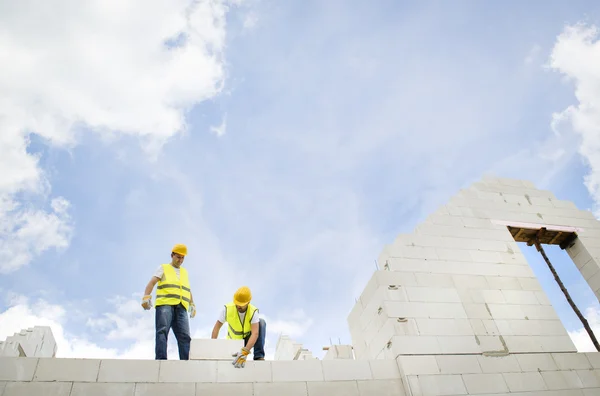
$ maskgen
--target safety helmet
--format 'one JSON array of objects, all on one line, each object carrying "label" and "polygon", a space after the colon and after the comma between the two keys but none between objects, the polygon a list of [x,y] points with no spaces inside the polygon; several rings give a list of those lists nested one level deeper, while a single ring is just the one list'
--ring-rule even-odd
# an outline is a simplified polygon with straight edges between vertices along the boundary
[{"label": "safety helmet", "polygon": [[233,300],[234,300],[234,304],[240,306],[244,306],[246,305],[251,301],[252,297],[250,289],[246,286],[242,286],[235,292]]},{"label": "safety helmet", "polygon": [[186,256],[187,254],[187,249],[186,245],[182,244],[177,244],[173,247],[172,252],[174,253],[181,254],[179,255]]}]

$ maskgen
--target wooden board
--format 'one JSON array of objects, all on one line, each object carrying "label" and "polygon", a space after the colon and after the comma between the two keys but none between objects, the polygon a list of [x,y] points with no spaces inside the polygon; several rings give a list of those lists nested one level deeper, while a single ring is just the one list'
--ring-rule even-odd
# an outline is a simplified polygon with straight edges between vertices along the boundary
[{"label": "wooden board", "polygon": [[[542,234],[540,240],[541,244],[558,245],[563,249],[564,249],[571,245],[578,235],[574,232],[551,230],[546,229]],[[533,245],[536,235],[539,231],[539,229],[527,228],[508,226],[508,228],[515,241],[520,242],[526,242],[529,246]]]}]

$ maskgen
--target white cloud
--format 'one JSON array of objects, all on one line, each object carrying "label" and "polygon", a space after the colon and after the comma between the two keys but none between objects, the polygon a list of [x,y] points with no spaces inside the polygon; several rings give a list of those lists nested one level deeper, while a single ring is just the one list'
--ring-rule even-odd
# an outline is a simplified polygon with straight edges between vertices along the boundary
[{"label": "white cloud", "polygon": [[585,184],[592,197],[596,201],[596,206],[600,205],[600,103],[598,99],[600,95],[600,44],[598,28],[581,24],[565,27],[562,34],[558,36],[549,61],[549,67],[564,74],[567,80],[574,85],[576,98],[578,103],[569,106],[561,112],[554,115],[552,125],[555,130],[568,121],[574,132],[581,137],[579,152],[589,166],[589,172],[585,178]]},{"label": "white cloud", "polygon": [[[223,53],[225,42],[225,18],[228,8],[228,0],[123,0],[75,2],[66,0],[52,2],[25,0],[14,3],[0,2],[0,131],[0,225],[2,271],[16,270],[47,249],[68,246],[71,235],[72,223],[67,211],[68,201],[59,197],[51,201],[52,209],[45,209],[50,191],[49,181],[40,167],[38,156],[28,152],[31,133],[37,134],[50,144],[66,147],[74,146],[82,128],[92,129],[106,139],[113,139],[122,133],[139,137],[148,153],[154,156],[169,138],[185,129],[185,112],[195,104],[218,94],[221,90],[224,76]],[[22,193],[29,193],[28,205],[19,205]]]},{"label": "white cloud", "polygon": [[[580,330],[568,332],[578,351],[581,352],[596,352],[596,349],[593,344],[586,330],[582,327]],[[588,308],[584,315],[593,331],[597,339],[600,339],[600,310],[597,308]]]}]

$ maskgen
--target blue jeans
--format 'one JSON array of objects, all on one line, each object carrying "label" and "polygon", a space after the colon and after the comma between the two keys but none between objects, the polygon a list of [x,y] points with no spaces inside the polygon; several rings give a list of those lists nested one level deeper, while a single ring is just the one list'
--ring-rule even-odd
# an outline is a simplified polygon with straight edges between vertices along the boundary
[{"label": "blue jeans", "polygon": [[179,354],[180,360],[189,360],[189,353],[191,340],[188,317],[188,312],[182,304],[177,305],[164,305],[156,306],[155,324],[156,326],[155,357],[156,360],[167,360],[167,344],[169,331],[172,328],[178,344]]},{"label": "blue jeans", "polygon": [[[264,359],[265,355],[264,348],[266,333],[266,324],[265,320],[261,318],[259,321],[259,334],[255,344],[253,348],[253,359],[256,360],[260,359]],[[250,335],[244,339],[244,345],[248,345],[247,344],[251,336]]]}]

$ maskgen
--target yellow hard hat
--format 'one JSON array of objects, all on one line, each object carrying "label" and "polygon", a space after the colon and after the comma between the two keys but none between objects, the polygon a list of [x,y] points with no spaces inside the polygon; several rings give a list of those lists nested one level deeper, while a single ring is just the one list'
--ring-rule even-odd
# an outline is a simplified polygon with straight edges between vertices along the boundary
[{"label": "yellow hard hat", "polygon": [[246,305],[251,301],[252,297],[251,292],[249,288],[245,286],[242,286],[235,292],[233,300],[235,305],[242,306]]},{"label": "yellow hard hat", "polygon": [[172,252],[185,256],[187,255],[187,249],[186,245],[182,244],[177,244],[173,247]]}]

